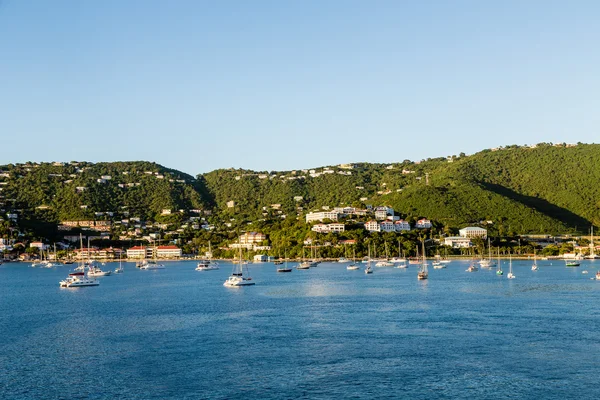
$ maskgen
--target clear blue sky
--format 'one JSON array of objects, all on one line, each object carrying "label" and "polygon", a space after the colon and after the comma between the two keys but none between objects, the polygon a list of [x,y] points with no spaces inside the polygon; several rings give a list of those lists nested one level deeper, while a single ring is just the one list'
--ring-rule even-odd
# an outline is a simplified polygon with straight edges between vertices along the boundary
[{"label": "clear blue sky", "polygon": [[354,1],[350,0],[156,1],[0,0],[0,162],[149,160],[193,174],[231,167],[265,170],[295,169],[349,162],[388,162],[467,153],[501,145],[546,142],[598,142],[600,117],[600,1]]}]

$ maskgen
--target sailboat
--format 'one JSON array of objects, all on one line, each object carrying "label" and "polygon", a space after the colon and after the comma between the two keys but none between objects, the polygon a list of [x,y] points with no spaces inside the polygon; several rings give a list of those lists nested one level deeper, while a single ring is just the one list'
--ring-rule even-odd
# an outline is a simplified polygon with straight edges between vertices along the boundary
[{"label": "sailboat", "polygon": [[513,274],[512,269],[512,257],[510,253],[509,254],[509,272],[507,276],[508,279],[514,279],[516,276]]},{"label": "sailboat", "polygon": [[358,270],[361,268],[356,264],[355,255],[355,250],[353,247],[353,259],[351,264],[346,267],[347,270]]},{"label": "sailboat", "polygon": [[599,258],[595,253],[595,248],[593,240],[594,237],[593,232],[593,226],[591,227],[590,246],[590,254],[584,258],[591,259],[595,259]]},{"label": "sailboat", "polygon": [[[95,279],[86,276],[82,269],[85,269],[85,266],[82,262],[81,266],[82,270],[80,271],[69,273],[67,278],[59,282],[60,287],[68,287],[66,288],[74,287],[99,286],[99,281]],[[80,246],[83,250],[82,237],[80,233]]]},{"label": "sailboat", "polygon": [[366,275],[367,274],[372,274],[373,272],[373,270],[371,266],[371,261],[370,244],[369,246],[368,255],[368,259],[367,266],[364,271]]},{"label": "sailboat", "polygon": [[124,271],[124,269],[122,265],[122,261],[121,257],[122,253],[120,251],[119,256],[119,267],[118,267],[113,271],[118,274],[119,273],[123,273]]},{"label": "sailboat", "polygon": [[501,266],[499,253],[500,248],[498,246],[497,260],[498,258],[498,268],[496,272],[496,274],[500,276],[503,275],[503,271]]},{"label": "sailboat", "polygon": [[287,252],[285,252],[285,262],[284,266],[278,266],[276,270],[276,272],[292,272],[292,268],[287,266]]},{"label": "sailboat", "polygon": [[395,263],[406,263],[407,259],[403,256],[401,248],[401,243],[402,242],[398,241],[398,257],[392,258],[392,260],[391,261]]},{"label": "sailboat", "polygon": [[422,243],[422,252],[423,254],[421,266],[420,266],[418,274],[418,280],[424,280],[428,279],[428,275],[426,257],[424,244],[424,240]]},{"label": "sailboat", "polygon": [[534,260],[533,264],[531,268],[532,271],[537,271],[538,269],[536,253],[535,248],[534,251]]},{"label": "sailboat", "polygon": [[255,283],[249,275],[247,264],[242,258],[242,251],[240,247],[239,252],[239,262],[234,264],[233,263],[233,268],[232,273],[224,283],[223,285],[227,287],[235,287],[248,286],[255,285]]},{"label": "sailboat", "polygon": [[479,264],[483,268],[490,268],[495,267],[495,265],[492,260],[491,251],[491,244],[489,236],[488,239],[488,258],[486,259],[482,259]]},{"label": "sailboat", "polygon": [[211,257],[212,259],[211,243],[209,241],[209,249],[208,256],[209,254],[209,259],[199,261],[196,268],[197,271],[204,271],[217,270],[219,269],[218,264],[210,259]]},{"label": "sailboat", "polygon": [[296,266],[296,269],[300,269],[304,270],[306,269],[310,269],[311,265],[311,262],[305,260],[305,253],[304,255],[305,250],[303,247],[303,253],[302,262]]}]

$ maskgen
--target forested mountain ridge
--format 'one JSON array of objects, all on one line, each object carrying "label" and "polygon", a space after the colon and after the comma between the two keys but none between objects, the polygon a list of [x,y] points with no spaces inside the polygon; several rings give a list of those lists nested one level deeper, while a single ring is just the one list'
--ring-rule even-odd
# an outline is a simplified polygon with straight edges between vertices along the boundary
[{"label": "forested mountain ridge", "polygon": [[475,224],[486,225],[494,234],[587,232],[590,225],[600,226],[600,144],[561,145],[540,144],[534,147],[510,146],[493,150],[484,150],[475,154],[436,158],[413,162],[408,160],[390,164],[361,163],[292,171],[253,171],[237,169],[221,169],[194,177],[151,162],[63,163],[30,163],[0,166],[0,202],[5,219],[7,213],[19,213],[19,220],[31,223],[58,223],[64,220],[108,218],[108,211],[116,217],[125,214],[155,221],[163,210],[211,210],[215,221],[238,220],[253,221],[275,217],[302,218],[304,213],[326,207],[380,205],[392,206],[402,217],[412,221],[422,216],[431,219],[437,229],[452,233],[459,227]]}]

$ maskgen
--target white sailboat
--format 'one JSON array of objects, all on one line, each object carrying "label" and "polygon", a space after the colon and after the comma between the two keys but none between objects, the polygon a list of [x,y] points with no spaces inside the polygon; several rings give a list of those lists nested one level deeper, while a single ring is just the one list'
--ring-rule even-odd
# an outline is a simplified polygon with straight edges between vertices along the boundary
[{"label": "white sailboat", "polygon": [[422,243],[422,261],[418,274],[418,280],[424,280],[428,279],[428,273],[427,266],[425,249],[424,244],[424,240]]},{"label": "white sailboat", "polygon": [[355,250],[353,247],[353,256],[352,263],[345,268],[348,270],[358,270],[361,268],[356,264],[355,255]]},{"label": "white sailboat", "polygon": [[516,278],[512,271],[512,257],[510,253],[509,254],[509,272],[507,276],[508,279],[512,279]]},{"label": "white sailboat", "polygon": [[124,271],[124,269],[122,265],[121,252],[119,254],[119,267],[118,267],[113,271],[118,274],[119,273],[123,273]]},{"label": "white sailboat", "polygon": [[499,257],[500,252],[500,248],[498,246],[497,258],[498,270],[497,268],[496,274],[499,276],[503,275],[503,272],[500,261],[500,255]]},{"label": "white sailboat", "polygon": [[240,247],[239,256],[239,262],[233,265],[232,273],[224,283],[223,285],[227,287],[235,287],[248,286],[255,285],[255,283],[249,275],[247,264],[242,258],[242,252]]},{"label": "white sailboat", "polygon": [[539,269],[537,263],[536,251],[534,248],[534,259],[533,264],[531,268],[532,271],[537,271]]},{"label": "white sailboat", "polygon": [[491,244],[489,236],[488,239],[488,258],[486,259],[482,259],[479,263],[482,268],[490,268],[495,267],[495,265],[492,260],[491,251]]},{"label": "white sailboat", "polygon": [[594,239],[593,229],[593,225],[591,228],[590,245],[590,254],[584,258],[591,259],[596,259],[600,257],[595,254],[595,248],[593,239]]},{"label": "white sailboat", "polygon": [[373,269],[371,266],[371,259],[370,246],[369,244],[368,255],[367,266],[364,271],[366,275],[367,274],[371,274],[373,273]]}]

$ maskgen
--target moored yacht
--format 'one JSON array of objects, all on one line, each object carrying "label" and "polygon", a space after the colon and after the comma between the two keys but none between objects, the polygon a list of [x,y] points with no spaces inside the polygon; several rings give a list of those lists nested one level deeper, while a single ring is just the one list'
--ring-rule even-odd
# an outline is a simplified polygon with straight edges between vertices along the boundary
[{"label": "moored yacht", "polygon": [[203,260],[199,262],[198,261],[197,267],[194,269],[198,271],[203,271],[218,270],[219,268],[217,263],[210,260]]},{"label": "moored yacht", "polygon": [[94,286],[98,286],[99,282],[95,279],[90,278],[85,276],[85,272],[74,272],[70,273],[68,277],[60,282],[60,287],[77,287]]},{"label": "moored yacht", "polygon": [[255,285],[255,283],[249,275],[247,264],[242,259],[241,247],[240,249],[239,262],[233,265],[232,273],[226,280],[223,285],[227,287],[235,287],[248,286]]}]

